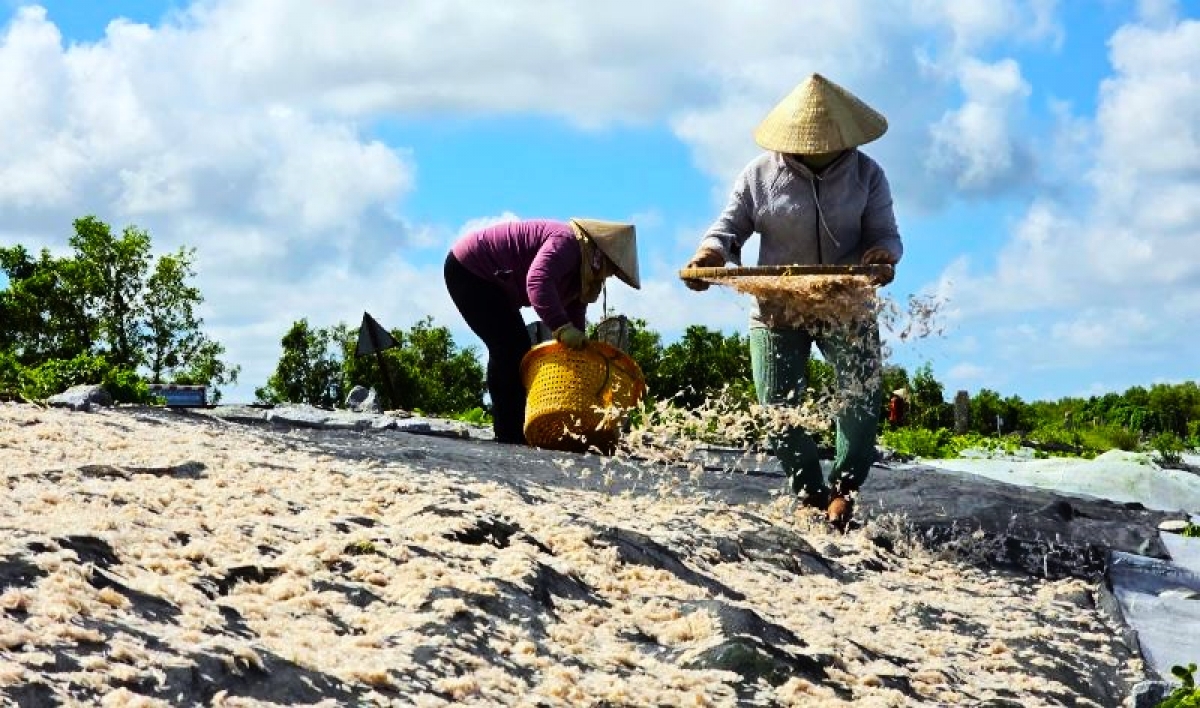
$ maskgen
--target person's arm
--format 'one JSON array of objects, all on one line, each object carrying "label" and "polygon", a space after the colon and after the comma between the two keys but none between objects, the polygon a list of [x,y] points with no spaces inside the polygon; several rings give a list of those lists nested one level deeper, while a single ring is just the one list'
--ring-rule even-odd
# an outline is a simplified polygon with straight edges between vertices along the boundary
[{"label": "person's arm", "polygon": [[[886,262],[894,264],[899,262],[903,254],[903,246],[894,213],[893,202],[888,181],[882,169],[875,167],[868,182],[868,197],[861,221],[861,240],[864,257],[863,262]],[[880,260],[868,261],[865,257],[873,251],[881,252],[889,256],[891,260]]]},{"label": "person's arm", "polygon": [[566,307],[566,310],[569,321],[581,330],[586,331],[586,314],[587,304],[580,300],[570,302]]},{"label": "person's arm", "polygon": [[706,250],[720,252],[724,262],[740,263],[740,254],[743,245],[754,232],[753,201],[751,181],[753,166],[746,168],[735,181],[732,191],[722,212],[706,232],[697,251],[697,255]]},{"label": "person's arm", "polygon": [[882,169],[876,166],[868,181],[868,198],[861,224],[862,264],[888,266],[873,277],[874,284],[880,286],[888,285],[895,277],[895,266],[903,256],[903,247],[894,215],[893,202],[888,181]]},{"label": "person's arm", "polygon": [[532,307],[539,318],[552,332],[573,321],[573,317],[559,293],[559,284],[562,280],[571,276],[581,266],[581,253],[577,242],[572,238],[549,238],[542,245],[532,262],[526,280],[526,289]]},{"label": "person's arm", "polygon": [[[740,264],[741,247],[754,231],[753,206],[750,179],[752,167],[747,167],[737,178],[726,205],[722,212],[706,232],[697,250],[685,265],[685,268],[720,267],[729,262]],[[708,289],[709,282],[697,279],[684,279],[685,285],[692,290],[701,291]]]}]

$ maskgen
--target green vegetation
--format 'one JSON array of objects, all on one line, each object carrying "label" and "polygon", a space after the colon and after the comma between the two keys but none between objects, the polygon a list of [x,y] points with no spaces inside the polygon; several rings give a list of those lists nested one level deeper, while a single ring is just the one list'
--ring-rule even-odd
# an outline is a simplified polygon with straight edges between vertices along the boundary
[{"label": "green vegetation", "polygon": [[[1027,403],[1017,396],[1007,396],[986,388],[970,394],[966,431],[955,435],[954,406],[927,363],[910,374],[903,367],[884,365],[882,387],[887,392],[906,387],[910,393],[908,416],[901,427],[886,423],[886,395],[880,417],[880,442],[903,455],[926,457],[955,457],[968,448],[996,454],[1013,454],[1023,447],[1032,447],[1035,456],[1065,455],[1091,457],[1114,449],[1154,452],[1158,464],[1181,464],[1184,451],[1200,447],[1200,386],[1195,382],[1134,387],[1120,394]],[[688,328],[679,342],[663,347],[660,335],[648,329],[642,320],[631,321],[630,354],[641,365],[646,377],[651,401],[669,400],[678,407],[694,408],[712,400],[749,402],[754,398],[747,338],[713,331],[697,324]],[[809,385],[819,393],[833,385],[833,371],[816,357],[809,362]],[[711,437],[713,430],[697,431],[697,437]]]},{"label": "green vegetation", "polygon": [[202,384],[210,387],[210,400],[220,400],[219,386],[236,382],[239,371],[220,360],[225,348],[205,335],[195,309],[204,301],[198,289],[192,286],[194,250],[184,249],[154,257],[150,234],[131,225],[115,236],[108,225],[90,215],[74,221],[70,255],[58,257],[45,248],[35,257],[23,246],[0,247],[0,266],[8,284],[0,293],[0,392],[27,400],[41,400],[75,384],[103,384],[117,402],[144,402],[150,400],[146,383]]},{"label": "green vegetation", "polygon": [[478,408],[480,421],[485,417],[483,396],[486,389],[483,368],[473,348],[459,349],[447,328],[435,325],[428,316],[405,331],[396,329],[389,332],[400,346],[382,352],[383,372],[375,355],[355,357],[358,330],[342,323],[326,328],[312,328],[305,319],[295,322],[282,339],[283,354],[266,385],[255,390],[256,398],[265,403],[304,403],[329,408],[338,406],[354,385],[372,387],[390,409],[398,408],[430,415],[448,416],[467,415]]},{"label": "green vegetation", "polygon": [[[207,384],[211,401],[220,401],[220,386],[236,382],[240,370],[223,362],[224,348],[204,334],[197,311],[204,299],[192,282],[195,251],[187,248],[154,256],[150,234],[130,225],[118,234],[91,215],[74,221],[70,255],[32,254],[23,246],[0,247],[0,268],[7,286],[0,290],[0,396],[39,401],[77,383],[103,383],[117,401],[147,401],[147,383]],[[881,442],[904,455],[950,457],[969,447],[1004,453],[1031,446],[1040,454],[1095,455],[1111,449],[1152,452],[1160,465],[1180,465],[1185,451],[1200,447],[1200,386],[1195,382],[1134,387],[1120,393],[1028,403],[986,388],[971,394],[966,427],[955,434],[954,406],[928,363],[911,372],[896,366],[883,367],[883,391],[907,388],[911,393],[906,421],[898,427],[886,422],[886,399],[880,417]],[[338,407],[354,384],[374,388],[385,405],[486,424],[484,369],[474,347],[459,348],[447,328],[427,317],[407,329],[390,332],[400,345],[377,356],[356,357],[357,328],[343,324],[316,328],[306,319],[297,320],[281,338],[283,352],[271,377],[255,392],[261,402],[301,402],[323,407]],[[693,324],[678,341],[668,344],[642,320],[632,320],[629,351],[645,373],[649,401],[692,411],[716,398],[735,409],[746,409],[754,400],[747,338]],[[830,367],[817,358],[810,359],[807,384],[818,393],[830,390],[834,377]],[[697,435],[730,437],[707,427]]]},{"label": "green vegetation", "polygon": [[[898,427],[886,422],[886,399],[880,417],[880,443],[903,455],[918,457],[954,457],[969,448],[997,454],[1016,453],[1021,447],[1032,447],[1035,456],[1068,455],[1091,457],[1113,449],[1155,451],[1160,464],[1180,464],[1183,451],[1196,448],[1200,442],[1200,389],[1195,382],[1132,388],[1122,394],[1031,403],[984,388],[970,397],[968,424],[964,433],[954,434],[954,406],[946,400],[944,388],[927,363],[911,374],[902,367],[884,366],[883,391],[907,388],[911,393],[907,420]],[[639,363],[648,384],[647,402],[633,418],[671,416],[654,404],[664,402],[683,411],[716,406],[726,410],[744,410],[755,400],[750,366],[748,338],[695,325],[688,327],[679,341],[663,346],[661,336],[648,328],[644,319],[630,321],[629,354]],[[472,348],[458,349],[447,329],[426,318],[406,331],[392,330],[400,346],[383,354],[396,399],[391,406],[485,424],[489,420],[482,369]],[[282,339],[284,353],[267,385],[255,391],[264,402],[303,402],[326,407],[337,406],[352,385],[371,386],[385,399],[389,393],[374,356],[354,358],[357,329],[342,325],[317,329],[300,319]],[[714,431],[720,416],[711,414],[693,433],[699,439],[732,441],[755,438],[755,431]],[[808,385],[819,394],[832,388],[835,375],[827,364],[815,357],[809,362]]]},{"label": "green vegetation", "polygon": [[[1184,451],[1200,447],[1200,386],[1195,382],[1134,387],[1121,394],[1031,402],[984,388],[970,395],[966,432],[954,435],[954,406],[927,363],[910,374],[903,367],[884,365],[882,387],[887,392],[906,387],[910,392],[908,417],[901,427],[886,423],[886,395],[880,417],[880,443],[904,455],[927,457],[952,457],[969,448],[994,453],[1015,453],[1020,447],[1033,447],[1035,456],[1064,455],[1091,457],[1110,450],[1153,451],[1159,464],[1180,464]],[[671,400],[676,405],[691,409],[711,399],[753,401],[747,338],[712,331],[700,325],[689,327],[680,342],[664,347],[658,334],[647,329],[645,321],[632,320],[630,354],[643,367],[651,400]],[[828,365],[816,357],[809,362],[809,385],[820,393],[833,384],[833,374]]]},{"label": "green vegetation", "polygon": [[1013,454],[1021,447],[1021,438],[1012,435],[1001,438],[990,437],[975,433],[957,435],[944,428],[933,430],[917,427],[886,428],[880,435],[880,443],[905,457],[950,458],[957,457],[963,451],[969,449],[979,450],[991,454]]},{"label": "green vegetation", "polygon": [[145,380],[129,369],[111,365],[104,356],[81,354],[70,360],[52,359],[33,367],[22,367],[16,373],[19,394],[27,400],[43,400],[73,386],[83,384],[101,384],[116,401],[143,403],[150,403],[154,401]]},{"label": "green vegetation", "polygon": [[343,323],[331,328],[312,328],[305,318],[294,323],[281,340],[283,352],[274,372],[269,378],[266,386],[256,389],[255,394],[259,401],[267,403],[305,403],[319,407],[332,408],[344,400],[348,391],[343,374],[342,349],[341,343],[352,336],[349,327]]},{"label": "green vegetation", "polygon": [[477,406],[466,411],[453,416],[453,419],[475,425],[488,426],[492,424],[492,418],[489,412],[482,407]]},{"label": "green vegetation", "polygon": [[1186,450],[1183,441],[1173,432],[1168,430],[1157,434],[1152,438],[1149,444],[1150,448],[1157,452],[1157,457],[1160,464],[1180,464],[1182,460],[1182,453]]},{"label": "green vegetation", "polygon": [[1181,686],[1177,687],[1169,696],[1158,704],[1157,708],[1200,708],[1200,688],[1195,685],[1195,674],[1197,667],[1196,663],[1191,663],[1186,667],[1176,665],[1172,669],[1172,674],[1180,680]]}]

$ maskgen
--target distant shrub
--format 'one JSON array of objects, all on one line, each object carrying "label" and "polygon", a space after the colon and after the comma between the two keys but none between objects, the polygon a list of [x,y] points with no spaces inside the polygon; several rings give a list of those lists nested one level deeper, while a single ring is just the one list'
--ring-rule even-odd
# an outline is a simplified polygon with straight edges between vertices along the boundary
[{"label": "distant shrub", "polygon": [[884,445],[902,455],[915,457],[936,458],[945,458],[956,457],[959,452],[953,445],[953,434],[946,429],[931,430],[919,427],[906,427],[885,431],[881,437]]},{"label": "distant shrub", "polygon": [[[1033,430],[1028,437],[1032,440],[1044,446],[1055,448],[1080,448],[1083,443],[1082,435],[1077,430],[1069,429],[1059,423],[1042,425]],[[1055,454],[1061,455],[1065,453],[1055,449]]]},{"label": "distant shrub", "polygon": [[1172,674],[1180,680],[1181,685],[1177,688],[1165,699],[1159,703],[1156,708],[1200,708],[1200,689],[1196,686],[1194,677],[1197,667],[1196,663],[1191,663],[1186,667],[1176,665],[1172,669]]},{"label": "distant shrub", "polygon": [[1185,448],[1182,440],[1173,432],[1169,431],[1157,434],[1150,442],[1150,448],[1157,452],[1157,460],[1160,464],[1175,465],[1182,463],[1182,454]]},{"label": "distant shrub", "polygon": [[970,433],[963,435],[956,435],[952,438],[951,447],[956,456],[966,450],[971,449],[983,451],[990,454],[1013,455],[1021,448],[1021,440],[1018,434],[1010,434],[999,438],[992,436],[988,436],[977,433]]},{"label": "distant shrub", "polygon": [[1200,538],[1200,526],[1189,521],[1182,532],[1182,535],[1186,537],[1196,538]]},{"label": "distant shrub", "polygon": [[8,352],[0,351],[0,394],[16,395],[19,390],[20,372],[22,368],[15,358]]},{"label": "distant shrub", "polygon": [[903,455],[909,456],[944,459],[957,457],[967,450],[976,450],[991,455],[1013,455],[1020,449],[1020,436],[1012,434],[999,438],[974,432],[958,435],[945,428],[935,430],[919,427],[903,427],[884,431],[880,438],[883,445]]},{"label": "distant shrub", "polygon": [[490,425],[492,422],[492,417],[483,407],[475,407],[460,413],[453,416],[453,419],[475,425]]},{"label": "distant shrub", "polygon": [[69,360],[53,359],[34,367],[20,369],[17,376],[19,394],[27,400],[44,400],[73,386],[87,384],[104,386],[115,402],[128,403],[151,403],[157,400],[150,392],[148,384],[132,370],[111,366],[104,357],[84,354]]},{"label": "distant shrub", "polygon": [[1116,425],[1108,425],[1085,428],[1080,431],[1081,445],[1087,450],[1099,453],[1115,449],[1119,449],[1131,452],[1136,452],[1141,448],[1141,442],[1138,433]]}]

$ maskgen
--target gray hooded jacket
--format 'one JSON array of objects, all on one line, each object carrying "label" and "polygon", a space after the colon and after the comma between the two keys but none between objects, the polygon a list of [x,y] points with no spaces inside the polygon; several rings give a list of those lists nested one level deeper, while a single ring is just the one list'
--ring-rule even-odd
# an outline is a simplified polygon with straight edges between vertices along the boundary
[{"label": "gray hooded jacket", "polygon": [[[863,253],[874,247],[886,249],[899,260],[904,251],[896,223],[889,184],[881,167],[867,155],[853,148],[817,176],[795,158],[768,151],[747,165],[737,179],[726,207],[704,236],[701,246],[721,249],[729,262],[740,264],[742,246],[754,232],[760,234],[758,265],[824,264],[851,265],[860,264]],[[751,316],[753,326],[763,326],[757,306]]]}]

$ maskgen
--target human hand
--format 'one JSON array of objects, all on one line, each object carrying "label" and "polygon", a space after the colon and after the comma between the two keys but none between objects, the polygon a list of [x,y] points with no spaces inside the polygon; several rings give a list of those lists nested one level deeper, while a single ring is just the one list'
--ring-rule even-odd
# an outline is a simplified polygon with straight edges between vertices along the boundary
[{"label": "human hand", "polygon": [[[686,264],[684,268],[717,267],[725,266],[726,259],[722,251],[709,247],[701,247]],[[710,284],[704,280],[684,278],[683,282],[690,289],[697,291],[703,291],[708,289]]]},{"label": "human hand", "polygon": [[581,349],[587,345],[587,337],[585,333],[573,324],[569,323],[554,331],[554,336],[557,341],[573,349]]},{"label": "human hand", "polygon": [[876,247],[867,250],[863,255],[861,261],[865,265],[878,265],[887,267],[878,269],[880,271],[872,276],[873,283],[877,286],[885,286],[894,280],[896,257],[886,249]]}]

